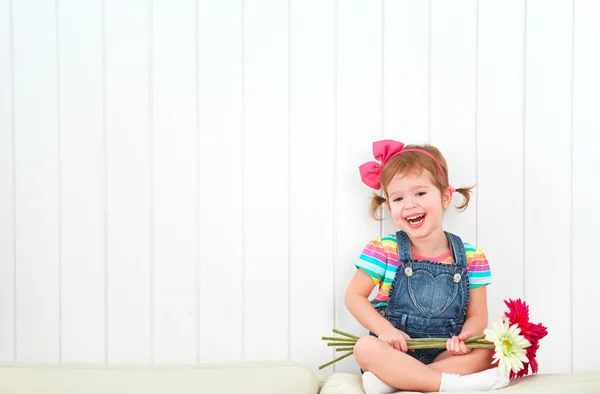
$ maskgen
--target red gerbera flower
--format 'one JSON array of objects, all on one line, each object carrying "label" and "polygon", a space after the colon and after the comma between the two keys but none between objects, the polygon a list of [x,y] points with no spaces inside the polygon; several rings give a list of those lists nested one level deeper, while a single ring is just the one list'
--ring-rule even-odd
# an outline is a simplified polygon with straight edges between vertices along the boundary
[{"label": "red gerbera flower", "polygon": [[505,316],[509,319],[510,324],[518,324],[522,328],[529,324],[529,308],[527,304],[520,299],[515,300],[509,299],[508,301],[504,301],[509,310],[505,312]]},{"label": "red gerbera flower", "polygon": [[505,302],[505,303],[509,309],[505,314],[511,325],[518,324],[522,334],[531,344],[531,346],[527,348],[526,356],[529,361],[525,363],[523,369],[516,374],[511,371],[510,378],[512,379],[515,377],[519,378],[527,374],[530,366],[533,374],[538,373],[538,364],[536,358],[536,354],[539,347],[539,341],[547,335],[547,327],[545,327],[540,323],[534,324],[529,321],[529,308],[527,304],[520,299],[514,300],[510,300]]}]

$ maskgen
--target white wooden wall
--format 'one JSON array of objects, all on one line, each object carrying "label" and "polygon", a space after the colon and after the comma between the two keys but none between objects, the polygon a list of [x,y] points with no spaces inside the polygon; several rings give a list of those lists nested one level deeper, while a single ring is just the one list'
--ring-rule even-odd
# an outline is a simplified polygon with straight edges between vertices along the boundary
[{"label": "white wooden wall", "polygon": [[[360,182],[357,166],[371,158],[371,141],[382,138],[433,143],[446,153],[453,185],[477,184],[476,193],[466,213],[447,212],[446,228],[485,250],[493,270],[494,284],[489,287],[490,319],[499,319],[505,298],[523,297],[531,306],[532,318],[550,327],[539,353],[541,373],[600,370],[600,343],[588,339],[599,333],[598,307],[600,269],[594,257],[600,219],[598,175],[600,164],[600,50],[600,2],[593,0],[500,0],[381,0],[219,0],[0,0],[0,359],[4,361],[186,364],[221,361],[291,359],[315,368],[335,356],[319,338],[335,327],[354,333],[364,333],[344,308],[343,294],[363,245],[381,233],[394,231],[390,221],[380,224],[367,217],[369,189]],[[351,357],[335,365],[338,371],[358,371]]]}]

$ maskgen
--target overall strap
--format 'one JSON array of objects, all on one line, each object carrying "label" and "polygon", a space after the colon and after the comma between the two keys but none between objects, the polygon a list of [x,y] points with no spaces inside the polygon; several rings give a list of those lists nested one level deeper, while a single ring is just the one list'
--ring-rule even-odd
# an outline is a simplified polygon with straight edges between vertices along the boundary
[{"label": "overall strap", "polygon": [[453,261],[457,266],[465,268],[467,267],[466,250],[465,252],[464,244],[460,237],[456,235],[451,233],[445,232],[449,241],[451,247],[452,253],[452,257]]},{"label": "overall strap", "polygon": [[410,240],[407,234],[401,230],[396,233],[397,242],[398,246],[398,259],[400,263],[405,262],[412,260],[412,254],[411,249]]}]

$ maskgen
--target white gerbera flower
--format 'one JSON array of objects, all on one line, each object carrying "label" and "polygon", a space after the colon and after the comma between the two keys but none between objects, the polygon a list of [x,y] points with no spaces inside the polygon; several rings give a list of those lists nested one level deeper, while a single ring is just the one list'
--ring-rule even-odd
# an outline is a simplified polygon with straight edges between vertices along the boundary
[{"label": "white gerbera flower", "polygon": [[532,344],[520,334],[520,329],[516,323],[509,327],[509,321],[504,319],[499,323],[497,322],[492,324],[492,329],[484,329],[485,339],[495,344],[494,363],[499,360],[499,369],[507,376],[511,370],[515,373],[519,372],[524,367],[523,363],[528,361],[525,349]]}]

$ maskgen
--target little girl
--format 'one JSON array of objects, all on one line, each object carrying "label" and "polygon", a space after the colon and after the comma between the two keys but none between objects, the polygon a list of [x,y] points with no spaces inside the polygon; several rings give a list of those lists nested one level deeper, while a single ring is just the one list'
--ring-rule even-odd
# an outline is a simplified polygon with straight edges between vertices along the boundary
[{"label": "little girl", "polygon": [[[386,205],[399,231],[384,237],[374,239],[366,245],[356,265],[357,271],[350,283],[345,295],[346,306],[360,324],[370,331],[370,335],[362,338],[355,344],[354,357],[361,368],[364,389],[367,394],[384,394],[393,392],[397,389],[423,391],[490,390],[507,386],[510,380],[491,364],[493,349],[468,349],[464,341],[470,337],[481,334],[488,324],[486,293],[486,286],[492,282],[489,265],[483,252],[443,229],[443,213],[450,205],[453,192],[461,193],[466,200],[458,208],[464,210],[468,206],[471,187],[456,189],[449,184],[446,161],[438,149],[429,145],[420,146],[403,144],[392,140],[384,140],[373,143],[374,156],[381,163],[369,162],[359,166],[362,182],[384,195],[373,194],[370,210],[375,219],[382,204]],[[406,338],[447,338],[446,349],[421,349],[408,351]],[[376,284],[380,287],[376,297],[370,301],[368,297]]]}]

